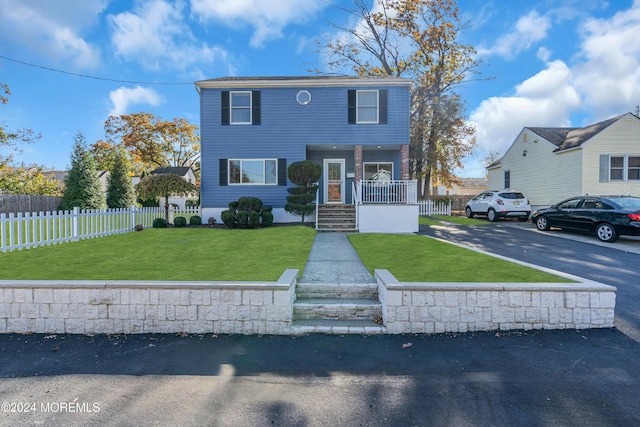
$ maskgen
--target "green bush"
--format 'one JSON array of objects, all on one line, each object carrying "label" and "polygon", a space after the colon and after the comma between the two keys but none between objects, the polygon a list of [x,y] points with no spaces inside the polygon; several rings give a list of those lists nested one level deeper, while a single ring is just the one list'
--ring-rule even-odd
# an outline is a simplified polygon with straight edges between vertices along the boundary
[{"label": "green bush", "polygon": [[287,198],[287,202],[284,208],[288,213],[301,216],[301,221],[304,222],[306,216],[311,215],[315,210],[315,206],[313,203],[318,186],[317,183],[320,178],[322,171],[322,166],[312,161],[306,160],[305,161],[295,162],[289,165],[288,170],[288,176],[290,181],[299,186],[286,189],[290,194]]},{"label": "green bush", "polygon": [[241,228],[247,228],[248,226],[249,216],[249,212],[247,211],[238,211],[237,214],[237,219],[238,227]]},{"label": "green bush", "polygon": [[255,229],[261,226],[268,227],[273,224],[272,206],[264,206],[261,199],[254,197],[242,197],[237,200],[229,203],[229,210],[226,210],[221,213],[221,218],[226,227],[231,228],[250,228]]},{"label": "green bush", "polygon": [[196,215],[190,217],[189,222],[190,225],[202,225],[202,220],[200,216]]},{"label": "green bush", "polygon": [[260,212],[254,211],[249,211],[248,214],[249,219],[248,224],[249,228],[253,228],[254,229],[259,228],[260,224],[260,218],[261,216]]},{"label": "green bush", "polygon": [[262,222],[262,226],[264,227],[268,227],[272,226],[274,218],[273,215],[274,214],[270,211],[263,211],[261,215]]},{"label": "green bush", "polygon": [[182,227],[186,226],[187,222],[186,218],[182,216],[179,216],[174,218],[174,226],[177,227]]},{"label": "green bush", "polygon": [[221,219],[227,228],[233,228],[236,224],[236,215],[234,211],[228,210],[226,210],[221,212]]},{"label": "green bush", "polygon": [[253,211],[260,212],[262,207],[262,203],[261,199],[254,197],[242,197],[238,199],[238,210]]},{"label": "green bush", "polygon": [[190,198],[185,201],[185,206],[186,208],[193,207],[198,207],[200,204],[199,199]]},{"label": "green bush", "polygon": [[153,229],[154,228],[167,228],[168,226],[168,222],[163,218],[155,218],[152,224]]}]

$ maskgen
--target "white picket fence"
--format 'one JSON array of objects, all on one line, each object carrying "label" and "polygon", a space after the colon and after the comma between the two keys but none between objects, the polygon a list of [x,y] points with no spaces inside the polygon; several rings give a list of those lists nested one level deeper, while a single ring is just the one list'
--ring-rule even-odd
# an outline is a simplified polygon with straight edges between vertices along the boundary
[{"label": "white picket fence", "polygon": [[[0,214],[0,251],[5,252],[86,239],[124,233],[133,231],[136,224],[141,224],[145,227],[151,227],[155,218],[163,218],[165,213],[163,208],[149,207],[141,208],[133,207],[131,208],[95,210],[82,210],[42,212],[36,213]],[[191,216],[200,214],[200,207],[175,210],[170,210],[170,223],[175,216],[185,216],[188,221]]]},{"label": "white picket fence", "polygon": [[420,215],[451,215],[451,201],[433,200],[424,200],[422,201],[418,201]]}]

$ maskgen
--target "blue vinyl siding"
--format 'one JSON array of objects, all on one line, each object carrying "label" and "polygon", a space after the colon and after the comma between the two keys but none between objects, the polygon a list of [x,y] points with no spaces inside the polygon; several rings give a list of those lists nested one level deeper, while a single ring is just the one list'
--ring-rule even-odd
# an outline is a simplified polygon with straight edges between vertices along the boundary
[{"label": "blue vinyl siding", "polygon": [[[306,158],[308,145],[327,145],[327,151],[309,151],[310,159],[322,164],[322,158],[346,158],[346,172],[353,172],[353,150],[348,150],[344,156],[338,156],[330,147],[334,145],[354,145],[409,144],[409,88],[405,86],[352,87],[269,88],[257,89],[261,94],[261,125],[221,125],[221,89],[201,88],[201,198],[203,207],[226,207],[229,202],[243,196],[260,197],[264,203],[279,209],[284,206],[288,194],[285,186],[219,186],[219,158],[242,159],[282,158],[287,159],[287,165]],[[387,89],[387,124],[348,124],[347,94],[349,89]],[[380,161],[389,161],[389,155],[394,155],[394,176],[399,174],[399,153],[386,151],[381,153],[366,151],[362,156],[364,161],[377,161],[379,156],[386,154]],[[308,105],[299,105],[296,101],[296,93],[305,89],[310,92],[312,99]],[[347,180],[347,203],[351,201],[351,180]],[[375,156],[374,160],[369,160],[368,155]],[[224,88],[231,91],[236,89]]]}]

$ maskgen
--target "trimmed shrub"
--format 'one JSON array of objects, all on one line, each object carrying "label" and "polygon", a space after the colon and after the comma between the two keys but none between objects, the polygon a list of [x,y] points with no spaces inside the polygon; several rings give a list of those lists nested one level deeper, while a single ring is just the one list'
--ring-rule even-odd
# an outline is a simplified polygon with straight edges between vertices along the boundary
[{"label": "trimmed shrub", "polygon": [[254,229],[259,228],[260,224],[260,216],[261,216],[260,212],[256,211],[249,211],[248,214],[249,219],[248,224],[249,228],[253,228]]},{"label": "trimmed shrub", "polygon": [[237,219],[238,227],[241,228],[247,228],[248,226],[249,216],[249,212],[247,211],[238,211],[237,214]]},{"label": "trimmed shrub", "polygon": [[263,211],[261,215],[262,221],[262,226],[265,227],[271,227],[274,219],[273,214],[271,211]]},{"label": "trimmed shrub", "polygon": [[187,222],[186,218],[182,216],[179,216],[174,218],[174,226],[177,227],[185,227],[187,223]]},{"label": "trimmed shrub", "polygon": [[168,226],[168,222],[163,218],[155,218],[152,224],[152,227],[155,228],[167,228]]},{"label": "trimmed shrub", "polygon": [[242,197],[238,199],[238,210],[243,211],[253,211],[260,212],[262,207],[262,203],[261,199],[254,197]]},{"label": "trimmed shrub", "polygon": [[[255,229],[261,226],[268,227],[273,224],[272,206],[264,206],[261,199],[254,197],[242,197],[235,201],[229,203],[229,210],[222,211],[221,216],[222,220],[226,227],[231,228],[250,228]],[[213,219],[215,224],[215,217]]]},{"label": "trimmed shrub", "polygon": [[287,202],[285,206],[285,211],[295,215],[301,216],[301,221],[304,222],[305,216],[311,215],[315,210],[315,205],[310,203],[314,201],[316,192],[318,188],[317,182],[320,178],[322,173],[322,166],[312,161],[306,160],[290,164],[288,168],[288,176],[291,182],[299,186],[286,189],[290,194],[287,198]]},{"label": "trimmed shrub", "polygon": [[190,217],[189,222],[190,225],[202,225],[202,220],[200,216],[196,215]]},{"label": "trimmed shrub", "polygon": [[234,211],[230,210],[226,210],[221,212],[221,219],[227,228],[233,228],[236,224],[236,215]]}]

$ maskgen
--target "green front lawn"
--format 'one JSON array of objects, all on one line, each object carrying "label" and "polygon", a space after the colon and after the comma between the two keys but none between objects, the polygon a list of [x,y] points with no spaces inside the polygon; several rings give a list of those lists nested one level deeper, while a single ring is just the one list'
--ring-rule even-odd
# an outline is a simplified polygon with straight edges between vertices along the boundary
[{"label": "green front lawn", "polygon": [[5,253],[0,253],[0,279],[71,280],[147,280],[190,281],[276,281],[287,268],[304,269],[316,230],[303,226],[288,226],[251,230],[232,230],[201,228],[146,229],[142,231]]},{"label": "green front lawn", "polygon": [[372,272],[376,269],[388,269],[400,282],[571,282],[571,281],[534,269],[501,260],[497,258],[423,236],[413,235],[371,234],[352,234],[349,238],[366,267]]},{"label": "green front lawn", "polygon": [[479,220],[475,219],[471,219],[461,216],[432,215],[428,217],[422,216],[419,217],[419,225],[442,225],[447,222],[456,224],[461,225],[485,225],[490,223],[487,221]]}]

